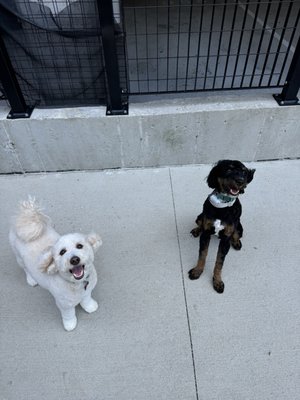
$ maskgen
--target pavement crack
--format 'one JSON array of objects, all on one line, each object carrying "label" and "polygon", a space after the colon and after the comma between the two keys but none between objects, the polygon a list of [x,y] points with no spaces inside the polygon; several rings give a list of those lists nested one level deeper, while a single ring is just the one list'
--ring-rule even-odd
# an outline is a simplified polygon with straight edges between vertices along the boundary
[{"label": "pavement crack", "polygon": [[191,351],[191,355],[194,375],[194,379],[196,396],[196,400],[199,400],[196,369],[195,364],[195,360],[194,353],[192,336],[191,329],[189,313],[187,301],[186,287],[184,278],[184,274],[182,258],[178,227],[176,211],[176,207],[175,203],[173,186],[171,170],[169,167],[170,188],[171,187],[172,198],[174,217],[176,230],[176,234],[178,247],[179,257],[181,270],[182,286],[183,290],[185,307],[187,319],[187,323],[190,343]]}]

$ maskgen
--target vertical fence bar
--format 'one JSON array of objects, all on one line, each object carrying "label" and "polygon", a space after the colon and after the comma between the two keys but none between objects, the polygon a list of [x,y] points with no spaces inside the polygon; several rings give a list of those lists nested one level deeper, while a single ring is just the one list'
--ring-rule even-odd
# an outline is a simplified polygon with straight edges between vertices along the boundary
[{"label": "vertical fence bar", "polygon": [[211,51],[212,33],[213,33],[214,21],[216,4],[216,0],[213,0],[212,8],[212,12],[210,25],[209,36],[208,44],[207,57],[205,70],[204,83],[203,88],[206,89],[206,85],[209,68],[209,63]]},{"label": "vertical fence bar", "polygon": [[[225,87],[225,83],[227,75],[228,67],[230,59],[230,54],[232,45],[234,30],[236,19],[237,12],[238,6],[238,0],[236,0],[234,8],[234,12],[231,26],[230,37],[228,45],[228,50],[226,58],[226,62],[224,74],[223,79],[222,86],[223,90]],[[234,80],[234,77],[233,78]],[[233,80],[232,81],[233,83]]]},{"label": "vertical fence bar", "polygon": [[296,32],[296,27],[297,27],[300,20],[300,8],[299,10],[295,21],[293,30],[289,40],[289,42],[284,59],[278,79],[277,84],[277,86],[279,86],[281,81],[282,81],[282,77],[284,72],[290,51],[295,52],[295,50],[292,45],[293,43]]},{"label": "vertical fence bar", "polygon": [[249,0],[247,0],[247,1],[246,5],[242,8],[244,12],[244,16],[241,29],[241,34],[237,51],[237,55],[236,59],[235,64],[233,75],[232,83],[231,84],[231,88],[234,88],[234,82],[236,78],[238,64],[240,59],[240,53],[245,31],[245,26],[247,18],[249,5]]},{"label": "vertical fence bar", "polygon": [[167,13],[167,62],[166,77],[167,91],[169,91],[169,68],[170,50],[170,0],[168,0]]},{"label": "vertical fence bar", "polygon": [[7,117],[8,119],[29,118],[32,112],[33,108],[27,105],[24,98],[20,87],[16,77],[15,72],[12,65],[3,40],[0,32],[0,80],[3,86],[4,91],[7,98],[11,106],[11,110]]},{"label": "vertical fence bar", "polygon": [[102,38],[105,65],[108,91],[107,115],[123,115],[128,113],[128,102],[123,102],[124,92],[122,96],[122,90],[120,82],[119,64],[118,61],[115,37],[114,18],[112,0],[97,0]]},{"label": "vertical fence bar", "polygon": [[297,96],[300,86],[300,38],[299,38],[291,64],[287,76],[287,78],[282,91],[281,94],[274,95],[275,99],[280,106],[299,105],[299,100]]},{"label": "vertical fence bar", "polygon": [[216,81],[218,74],[219,61],[221,52],[222,38],[222,33],[224,29],[225,18],[227,9],[226,7],[227,5],[227,0],[225,0],[225,2],[223,5],[222,21],[221,22],[219,37],[219,41],[217,51],[216,59],[216,63],[215,67],[213,83],[212,88],[215,89],[216,85]]},{"label": "vertical fence bar", "polygon": [[[281,47],[283,42],[286,31],[286,27],[288,26],[289,17],[292,9],[293,4],[292,1],[289,5],[287,12],[286,17],[283,23],[282,34],[281,32],[280,41],[279,39],[275,58],[273,64],[272,71],[271,69],[270,77],[268,82],[268,86],[270,86],[273,77],[277,62],[280,52]],[[290,44],[287,49],[286,54],[288,56],[290,48],[290,46],[292,43],[292,37],[290,40]],[[280,81],[280,79],[279,78],[278,85]]]},{"label": "vertical fence bar", "polygon": [[197,48],[197,55],[196,72],[195,83],[194,87],[194,91],[198,90],[197,89],[197,83],[198,77],[200,80],[199,67],[200,56],[202,41],[202,35],[203,19],[204,9],[203,11],[204,6],[202,5],[200,6],[199,6],[201,10],[201,15],[199,23],[199,34]]},{"label": "vertical fence bar", "polygon": [[[176,82],[176,91],[178,91],[179,76],[179,72],[180,64],[179,66],[180,60],[180,55],[179,57],[180,51],[180,34],[181,18],[182,18],[181,14],[181,10],[180,6],[176,6],[176,9],[178,13],[178,22],[177,26],[178,30],[177,35],[177,40],[176,59],[176,72],[175,76]],[[168,27],[169,25],[169,20],[168,22]]]},{"label": "vertical fence bar", "polygon": [[262,46],[263,44],[264,36],[266,32],[266,29],[269,16],[271,7],[271,0],[268,0],[266,13],[264,17],[261,34],[257,50],[257,53],[255,59],[254,66],[252,70],[252,76],[250,82],[250,86],[251,88],[256,74],[256,71],[260,55],[262,54],[261,51]]},{"label": "vertical fence bar", "polygon": [[191,33],[192,19],[194,7],[193,0],[191,0],[191,3],[189,9],[189,16],[188,33],[188,37],[187,56],[187,61],[185,77],[185,90],[187,90],[189,77],[190,62],[191,58],[190,54],[191,42],[191,38],[192,34]]},{"label": "vertical fence bar", "polygon": [[[246,57],[244,67],[242,74],[242,78],[240,86],[242,89],[244,86],[244,80],[246,76],[247,70],[249,67],[249,61],[251,50],[252,45],[253,43],[255,31],[255,28],[259,12],[260,6],[260,1],[262,0],[258,0],[258,1],[256,4],[256,8],[251,29],[251,33],[250,38],[248,45],[248,47],[246,53]],[[249,87],[249,84],[246,86]]]},{"label": "vertical fence bar", "polygon": [[266,55],[263,67],[261,73],[261,75],[258,86],[261,86],[264,78],[264,76],[268,62],[271,50],[275,35],[278,21],[280,16],[280,13],[282,5],[280,2],[278,5],[276,16],[271,28],[272,30],[271,36],[270,38],[268,47],[266,51]]}]

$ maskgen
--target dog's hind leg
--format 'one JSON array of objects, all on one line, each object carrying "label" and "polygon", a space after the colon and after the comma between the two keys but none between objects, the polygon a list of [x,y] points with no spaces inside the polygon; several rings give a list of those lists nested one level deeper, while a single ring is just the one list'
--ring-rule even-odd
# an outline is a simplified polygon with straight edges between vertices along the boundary
[{"label": "dog's hind leg", "polygon": [[33,287],[38,285],[36,281],[34,280],[30,274],[26,269],[22,259],[18,254],[16,251],[15,256],[16,254],[16,259],[18,264],[24,271],[26,275],[26,280],[28,284],[29,285]]},{"label": "dog's hind leg", "polygon": [[206,259],[208,251],[209,244],[210,242],[211,232],[209,231],[205,231],[201,234],[200,239],[200,241],[199,256],[197,264],[194,268],[189,271],[189,278],[192,280],[198,279],[201,275],[204,269]]}]

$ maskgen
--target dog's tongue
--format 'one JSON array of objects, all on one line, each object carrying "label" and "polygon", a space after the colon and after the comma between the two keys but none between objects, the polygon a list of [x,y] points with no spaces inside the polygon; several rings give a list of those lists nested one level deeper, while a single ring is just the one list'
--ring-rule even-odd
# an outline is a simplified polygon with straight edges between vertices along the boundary
[{"label": "dog's tongue", "polygon": [[75,279],[81,279],[83,276],[84,275],[84,271],[83,266],[76,266],[72,268],[72,273]]},{"label": "dog's tongue", "polygon": [[230,193],[235,196],[239,193],[239,190],[237,189],[230,188]]}]

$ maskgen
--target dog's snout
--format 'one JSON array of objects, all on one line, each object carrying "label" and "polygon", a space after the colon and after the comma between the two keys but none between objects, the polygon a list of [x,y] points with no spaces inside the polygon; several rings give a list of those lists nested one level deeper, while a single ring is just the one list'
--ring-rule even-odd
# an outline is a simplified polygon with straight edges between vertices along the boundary
[{"label": "dog's snout", "polygon": [[239,177],[235,177],[237,178],[235,179],[238,184],[243,184],[245,182],[245,178],[242,176],[237,176]]},{"label": "dog's snout", "polygon": [[80,258],[76,256],[72,256],[74,257],[71,257],[70,262],[72,265],[78,265],[80,262]]}]

